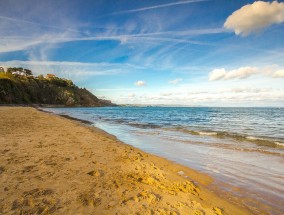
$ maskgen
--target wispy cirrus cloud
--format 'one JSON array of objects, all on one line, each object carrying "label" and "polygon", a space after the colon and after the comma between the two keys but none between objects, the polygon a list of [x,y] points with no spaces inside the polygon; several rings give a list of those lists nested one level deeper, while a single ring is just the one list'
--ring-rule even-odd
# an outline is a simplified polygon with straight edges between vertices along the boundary
[{"label": "wispy cirrus cloud", "polygon": [[157,9],[162,8],[170,7],[179,5],[190,4],[199,2],[210,1],[208,0],[188,0],[186,1],[181,1],[169,3],[164,4],[156,5],[145,7],[138,8],[134,9],[120,11],[109,14],[107,15],[116,15],[130,13],[140,12],[145,11]]},{"label": "wispy cirrus cloud", "polygon": [[[193,38],[200,35],[215,34],[221,34],[225,30],[221,28],[208,28],[186,29],[181,30],[175,27],[178,21],[176,19],[170,22],[164,22],[164,17],[159,14],[156,15],[154,24],[149,17],[137,17],[137,19],[120,23],[113,22],[100,24],[100,29],[96,28],[96,24],[82,29],[80,23],[65,11],[63,15],[58,17],[58,22],[48,20],[40,19],[32,20],[32,16],[36,17],[41,15],[35,10],[34,10],[26,16],[21,17],[16,14],[10,16],[0,15],[0,27],[3,31],[0,32],[0,54],[7,55],[12,54],[19,51],[25,55],[25,59],[33,61],[47,61],[52,58],[54,54],[63,47],[72,44],[94,42],[95,45],[89,46],[87,50],[81,50],[77,56],[70,59],[75,60],[81,60],[80,56],[97,54],[99,51],[102,59],[107,62],[115,61],[121,53],[125,53],[128,62],[136,64],[146,65],[148,67],[156,68],[159,62],[159,68],[166,68],[161,64],[166,64],[170,61],[177,55],[184,51],[184,47],[191,45],[196,46],[211,46],[212,44]],[[145,10],[151,10],[157,8],[169,7],[197,2],[205,0],[199,0],[195,1],[183,1],[151,6],[138,9]],[[104,42],[114,42],[115,46],[109,47],[107,51],[104,46]],[[54,10],[53,14],[59,14],[56,8],[51,8]],[[187,15],[179,15],[183,18]],[[47,7],[48,11],[52,9]]]},{"label": "wispy cirrus cloud", "polygon": [[[66,61],[18,61],[16,60],[12,61],[0,62],[2,64],[10,64],[14,65],[17,64],[30,66],[28,65],[35,65],[42,66],[46,65],[47,66],[116,66],[121,66],[121,64],[117,63],[88,63],[84,62]],[[132,68],[142,69],[143,67],[136,65],[129,64],[125,63],[127,64],[122,64]]]},{"label": "wispy cirrus cloud", "polygon": [[53,25],[50,25],[39,23],[26,20],[13,18],[11,17],[1,16],[0,14],[0,20],[4,20],[9,21],[15,23],[19,23],[32,25],[48,28],[60,30],[76,32],[82,32],[75,29],[62,27]]},{"label": "wispy cirrus cloud", "polygon": [[[77,27],[77,22],[73,22],[67,17],[62,18],[59,20],[57,26],[54,22],[50,23],[47,19],[45,22],[40,22],[30,21],[27,14],[27,20],[24,12],[22,15],[13,14],[13,17],[6,16],[0,15],[0,26],[1,30],[0,35],[0,53],[6,53],[18,51],[24,51],[30,60],[47,60],[50,56],[51,51],[56,49],[61,42],[65,42],[67,38],[75,37],[82,34]],[[34,10],[29,14],[32,18],[33,15],[38,15]],[[50,11],[47,7],[45,11]]]},{"label": "wispy cirrus cloud", "polygon": [[149,41],[158,42],[181,43],[201,45],[211,45],[211,44],[194,40],[180,38],[176,38],[176,36],[186,36],[197,35],[221,33],[223,31],[219,29],[198,29],[196,30],[179,31],[175,32],[174,31],[166,32],[155,32],[151,33],[131,34],[125,34],[103,35],[91,36],[87,37],[79,35],[73,35],[66,32],[44,33],[41,35],[37,35],[9,37],[1,37],[0,40],[4,42],[0,44],[0,53],[18,51],[24,50],[28,49],[37,45],[46,44],[57,44],[70,42],[83,41],[119,41],[123,43],[130,42],[142,42]]},{"label": "wispy cirrus cloud", "polygon": [[130,64],[103,63],[86,63],[80,62],[58,61],[7,61],[5,62],[0,62],[0,66],[3,66],[4,68],[11,67],[23,67],[32,70],[35,75],[51,73],[55,74],[61,77],[71,78],[78,77],[82,79],[93,76],[105,76],[123,74],[130,72],[130,71],[142,69],[142,67]]},{"label": "wispy cirrus cloud", "polygon": [[[0,16],[1,21],[0,26],[2,30],[0,34],[0,53],[6,53],[18,51],[27,51],[30,60],[48,60],[52,51],[57,49],[60,44],[84,41],[86,42],[91,41],[117,41],[124,45],[128,44],[138,46],[142,49],[136,51],[141,54],[141,50],[145,49],[145,43],[151,43],[157,46],[168,44],[177,44],[210,45],[212,44],[199,41],[195,39],[190,39],[190,37],[201,35],[223,33],[223,28],[190,29],[181,31],[148,31],[152,28],[148,26],[143,26],[143,29],[140,28],[138,32],[136,28],[125,26],[118,28],[115,26],[105,26],[99,31],[92,32],[87,34],[83,31],[82,31],[74,24],[73,28],[66,28],[61,26],[57,26],[13,18]],[[152,44],[149,48],[153,48]]]}]

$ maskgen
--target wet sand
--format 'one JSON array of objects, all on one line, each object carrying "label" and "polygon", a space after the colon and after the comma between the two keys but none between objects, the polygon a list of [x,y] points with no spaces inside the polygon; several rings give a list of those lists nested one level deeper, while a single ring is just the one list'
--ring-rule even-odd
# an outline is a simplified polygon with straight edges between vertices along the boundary
[{"label": "wet sand", "polygon": [[0,107],[0,213],[2,214],[134,214],[252,214],[257,212],[250,211],[236,198],[227,196],[223,193],[221,198],[219,193],[214,193],[206,188],[212,183],[212,179],[208,176],[169,161],[149,154],[119,141],[113,136],[108,134],[103,131],[74,120],[65,118],[48,113],[41,112],[33,108],[9,107]]}]

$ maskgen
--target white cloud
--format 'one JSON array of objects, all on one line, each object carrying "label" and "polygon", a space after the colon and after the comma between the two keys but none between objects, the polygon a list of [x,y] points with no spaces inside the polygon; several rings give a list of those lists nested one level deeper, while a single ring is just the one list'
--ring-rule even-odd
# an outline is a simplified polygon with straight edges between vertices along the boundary
[{"label": "white cloud", "polygon": [[134,98],[136,95],[133,93],[129,94],[128,95],[129,98]]},{"label": "white cloud", "polygon": [[284,69],[280,70],[279,70],[273,73],[272,76],[272,77],[277,78],[284,78]]},{"label": "white cloud", "polygon": [[224,79],[228,80],[229,79],[235,79],[240,78],[238,79],[243,79],[247,78],[253,74],[256,74],[257,72],[257,68],[255,67],[243,67],[233,70],[227,72],[224,78]]},{"label": "white cloud", "polygon": [[224,80],[235,79],[243,79],[247,78],[252,75],[257,73],[258,71],[256,67],[241,67],[235,70],[227,71],[224,68],[220,69],[214,69],[209,75],[209,80],[212,81],[224,79]]},{"label": "white cloud", "polygon": [[167,83],[173,84],[177,84],[183,80],[184,79],[178,78],[177,79],[171,80]]},{"label": "white cloud", "polygon": [[237,69],[226,71],[224,68],[212,70],[209,74],[209,81],[223,80],[238,79],[244,79],[249,77],[255,74],[259,74],[275,78],[283,78],[284,76],[284,69],[279,69],[277,65],[273,65],[268,67],[262,68],[252,67],[246,66],[248,67],[241,67]]},{"label": "white cloud", "polygon": [[140,87],[141,86],[145,86],[146,84],[146,82],[144,81],[140,81],[142,80],[135,82],[135,85]]},{"label": "white cloud", "polygon": [[252,4],[245,5],[241,9],[237,10],[231,15],[229,16],[224,24],[224,27],[231,30],[234,30],[235,34],[238,35],[246,36],[253,32],[255,32],[273,24],[278,24],[284,22],[284,3],[279,2],[275,1],[270,3],[261,1],[257,1]]},{"label": "white cloud", "polygon": [[227,74],[226,73],[225,69],[221,68],[223,69],[214,69],[209,75],[209,80],[212,81],[219,80],[223,78],[225,78],[223,77]]}]

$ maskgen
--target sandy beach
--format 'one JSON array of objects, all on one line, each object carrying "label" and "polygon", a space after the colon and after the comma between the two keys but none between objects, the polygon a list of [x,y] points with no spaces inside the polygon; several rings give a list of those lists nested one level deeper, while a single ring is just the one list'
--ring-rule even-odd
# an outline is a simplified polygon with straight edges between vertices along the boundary
[{"label": "sandy beach", "polygon": [[144,152],[121,142],[111,135],[94,127],[81,122],[48,113],[41,112],[33,108],[13,107],[0,107],[0,182],[1,186],[0,195],[0,214],[134,214],[254,214],[234,198],[225,197],[206,189],[213,182],[210,177],[164,159]]}]

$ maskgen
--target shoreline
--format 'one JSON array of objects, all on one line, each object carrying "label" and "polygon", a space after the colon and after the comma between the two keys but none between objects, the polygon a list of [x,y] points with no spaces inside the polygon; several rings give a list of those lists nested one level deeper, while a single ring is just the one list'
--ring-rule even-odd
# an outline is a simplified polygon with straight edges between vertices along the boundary
[{"label": "shoreline", "polygon": [[67,119],[73,120],[83,123],[87,125],[89,125],[94,124],[90,121],[77,118],[64,114],[55,114],[51,112],[38,107],[34,108],[39,111],[51,114],[57,115],[63,117]]},{"label": "shoreline", "polygon": [[[46,111],[55,115],[64,117],[80,122],[82,122],[89,126],[91,125],[93,129],[97,129],[107,135],[110,135],[123,144],[133,147],[138,150],[156,157],[164,159],[168,161],[174,165],[178,165],[182,168],[186,168],[190,170],[193,175],[197,174],[202,175],[208,177],[210,182],[206,182],[204,185],[206,189],[225,199],[230,199],[233,204],[236,204],[242,207],[244,206],[250,210],[250,214],[276,214],[281,213],[270,204],[264,201],[260,201],[258,198],[252,198],[252,195],[248,196],[247,193],[251,191],[240,187],[236,184],[229,184],[219,178],[209,174],[197,168],[190,166],[169,158],[160,154],[156,154],[150,151],[145,150],[138,147],[134,145],[129,144],[125,141],[119,140],[118,137],[113,134],[109,133],[102,128],[96,127],[94,123],[86,120],[63,114],[52,112]],[[194,180],[194,177],[191,177],[191,179],[194,183],[199,184],[198,181]],[[267,154],[272,154],[271,152]]]},{"label": "shoreline", "polygon": [[[5,199],[0,205],[0,212],[11,214],[17,212],[37,212],[41,210],[47,213],[64,213],[72,211],[87,213],[93,213],[112,214],[116,212],[123,214],[127,211],[147,213],[152,211],[154,213],[173,211],[182,214],[193,214],[198,212],[208,214],[256,214],[260,211],[250,211],[233,196],[229,202],[227,194],[223,193],[214,193],[207,188],[212,182],[212,178],[189,168],[172,162],[160,157],[146,153],[134,147],[121,142],[114,136],[100,129],[82,124],[88,122],[65,116],[59,116],[52,113],[41,112],[32,108],[0,107],[0,115],[5,125],[0,123],[1,128],[4,135],[0,140],[2,153],[0,178],[3,188],[0,199]],[[18,128],[16,133],[12,129],[16,124]],[[22,125],[25,132],[18,132]],[[68,181],[69,176],[78,180]],[[21,183],[28,188],[20,188]],[[25,127],[32,125],[33,130]],[[46,185],[45,180],[50,181]],[[68,192],[68,196],[62,193]],[[46,192],[51,194],[42,195]],[[27,137],[28,132],[31,137]],[[58,186],[53,186],[54,182]]]}]

